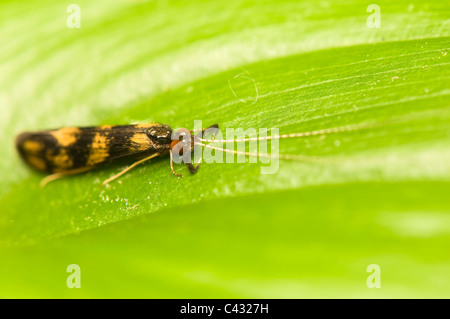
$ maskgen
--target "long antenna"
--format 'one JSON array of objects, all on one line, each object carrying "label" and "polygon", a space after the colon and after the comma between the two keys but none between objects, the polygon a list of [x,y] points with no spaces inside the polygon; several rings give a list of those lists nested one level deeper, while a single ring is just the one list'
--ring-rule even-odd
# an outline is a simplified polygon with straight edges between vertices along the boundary
[{"label": "long antenna", "polygon": [[238,139],[227,140],[227,139],[223,140],[213,139],[207,139],[197,138],[202,142],[216,142],[220,143],[235,142],[242,142],[253,141],[266,140],[288,138],[295,138],[313,136],[328,134],[333,133],[354,131],[356,130],[381,126],[378,122],[377,124],[361,124],[337,127],[306,132],[303,132],[286,134],[270,136],[258,137]]},{"label": "long antenna", "polygon": [[204,144],[198,142],[194,142],[195,145],[198,145],[203,147],[221,151],[238,155],[269,158],[276,158],[285,160],[289,160],[309,162],[321,162],[328,163],[336,161],[336,159],[333,160],[329,158],[320,157],[316,156],[302,155],[298,155],[280,154],[276,155],[264,153],[252,152],[246,152],[227,149],[222,148]]}]

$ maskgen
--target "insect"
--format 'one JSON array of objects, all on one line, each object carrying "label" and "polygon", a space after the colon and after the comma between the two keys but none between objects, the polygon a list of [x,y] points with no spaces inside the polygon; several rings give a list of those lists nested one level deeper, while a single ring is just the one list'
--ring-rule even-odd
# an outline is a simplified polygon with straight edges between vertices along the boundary
[{"label": "insect", "polygon": [[[227,140],[206,139],[202,138],[204,132],[210,129],[219,129],[217,124],[201,130],[200,134],[194,134],[195,131],[187,131],[177,139],[172,139],[172,128],[168,125],[158,123],[127,125],[120,126],[108,125],[93,127],[68,127],[52,130],[21,133],[16,140],[16,146],[19,153],[26,163],[39,171],[50,174],[42,180],[41,187],[49,182],[64,176],[85,172],[105,164],[122,159],[132,159],[137,160],[125,169],[104,181],[102,186],[116,179],[138,165],[154,158],[170,155],[170,165],[173,175],[182,176],[174,171],[173,162],[173,153],[182,154],[187,146],[190,152],[196,145],[221,151],[248,156],[272,157],[271,154],[252,153],[226,149],[203,143],[218,142],[222,143],[233,142],[243,142],[274,139],[298,138],[359,130],[384,125],[382,123],[342,126],[306,132],[284,134],[280,135]],[[320,158],[310,156],[277,154],[278,159],[321,162]],[[190,173],[194,174],[198,170],[201,160],[195,165],[185,161]],[[181,143],[185,135],[189,134],[189,145]]]},{"label": "insect", "polygon": [[[64,176],[85,172],[107,163],[114,162],[120,159],[135,159],[134,163],[119,173],[104,181],[102,186],[117,178],[136,166],[155,157],[170,155],[170,164],[173,175],[182,176],[174,171],[172,156],[172,151],[183,152],[182,138],[178,140],[172,140],[172,128],[166,124],[153,123],[144,124],[117,126],[108,125],[93,127],[68,127],[52,130],[21,133],[16,140],[16,146],[20,155],[27,164],[39,171],[50,174],[42,180],[41,187],[49,182]],[[186,163],[190,173],[194,174],[197,170],[200,163],[195,166],[191,163]],[[216,124],[209,128],[219,128]]]}]

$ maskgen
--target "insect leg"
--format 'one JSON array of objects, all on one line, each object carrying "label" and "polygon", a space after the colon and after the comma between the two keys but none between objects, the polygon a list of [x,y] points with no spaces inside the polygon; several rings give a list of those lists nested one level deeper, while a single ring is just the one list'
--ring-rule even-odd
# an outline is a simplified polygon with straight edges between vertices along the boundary
[{"label": "insect leg", "polygon": [[170,150],[170,164],[171,170],[174,175],[179,177],[183,177],[183,175],[179,174],[174,171],[173,163],[173,159],[172,150]]},{"label": "insect leg", "polygon": [[[197,171],[199,166],[201,162],[201,158],[199,162],[195,167],[192,163],[186,163],[186,165],[188,168],[191,174],[193,174]],[[170,152],[170,164],[171,170],[174,175],[179,177],[183,177],[183,175],[175,172],[173,164],[173,160],[172,149]]]},{"label": "insect leg", "polygon": [[93,168],[89,167],[86,167],[84,168],[76,169],[65,172],[61,172],[52,174],[47,176],[41,180],[40,184],[39,184],[41,188],[43,188],[49,183],[60,178],[76,174],[88,171]]},{"label": "insect leg", "polygon": [[198,132],[196,131],[200,131],[202,132],[202,136],[203,134],[207,129],[214,128],[218,129],[219,128],[218,124],[214,124],[210,126],[210,127],[202,129],[196,129],[191,131],[191,133]]},{"label": "insect leg", "polygon": [[103,182],[102,182],[101,186],[103,186],[116,179],[130,170],[136,166],[146,161],[156,157],[160,155],[160,153],[155,153],[134,163],[128,167],[117,174],[109,178]]},{"label": "insect leg", "polygon": [[[195,141],[199,134],[202,138],[206,130],[210,129],[214,129],[214,134],[213,132],[212,140],[214,140],[218,131],[218,124],[214,124],[207,128],[202,130],[201,133],[194,136],[194,143],[195,145]],[[202,159],[201,157],[199,161],[195,166],[191,163],[186,163],[186,165],[189,170],[191,174],[195,174],[197,171],[202,161]]]},{"label": "insect leg", "polygon": [[39,184],[41,188],[43,188],[49,183],[53,181],[69,175],[71,174],[63,173],[56,173],[47,176],[41,180],[40,184]]},{"label": "insect leg", "polygon": [[197,171],[200,165],[202,160],[200,158],[200,160],[195,166],[191,163],[186,163],[186,165],[189,170],[191,174],[195,174]]}]

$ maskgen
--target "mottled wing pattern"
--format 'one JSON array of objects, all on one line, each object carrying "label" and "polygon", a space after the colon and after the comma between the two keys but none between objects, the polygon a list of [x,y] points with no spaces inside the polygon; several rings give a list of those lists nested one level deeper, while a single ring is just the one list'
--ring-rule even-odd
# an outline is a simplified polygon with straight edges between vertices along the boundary
[{"label": "mottled wing pattern", "polygon": [[23,159],[31,166],[40,171],[51,173],[60,173],[86,171],[102,164],[121,158],[146,156],[156,153],[166,154],[170,145],[171,127],[153,122],[152,124],[144,124],[120,126],[79,127],[68,127],[55,130],[22,133],[17,137],[16,144],[18,150]]}]

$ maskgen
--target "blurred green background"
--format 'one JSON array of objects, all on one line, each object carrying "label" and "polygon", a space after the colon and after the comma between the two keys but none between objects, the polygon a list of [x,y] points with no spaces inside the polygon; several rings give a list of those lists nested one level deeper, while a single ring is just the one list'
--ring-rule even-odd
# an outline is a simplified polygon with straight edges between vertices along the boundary
[{"label": "blurred green background", "polygon": [[[116,297],[135,298],[267,298],[332,297],[387,298],[450,298],[450,104],[449,29],[450,5],[444,1],[379,1],[381,28],[367,27],[369,1],[76,1],[81,11],[80,29],[67,27],[69,1],[3,1],[0,5],[0,130],[1,171],[0,206],[0,298],[91,298]],[[14,137],[22,131],[74,126],[160,122],[176,127],[192,128],[194,120],[202,120],[205,126],[217,123],[223,128],[279,128],[281,134],[357,124],[382,124],[369,129],[280,141],[280,153],[308,155],[332,160],[281,161],[277,174],[260,175],[261,164],[203,164],[198,173],[190,176],[181,164],[176,169],[186,176],[179,179],[172,175],[167,158],[158,159],[136,168],[104,189],[98,184],[125,167],[124,163],[53,182],[42,190],[38,185],[43,176],[23,165],[14,148]],[[379,264],[381,271],[381,288],[369,289],[366,284],[368,264]],[[68,264],[78,264],[81,269],[81,289],[66,287]]]}]

